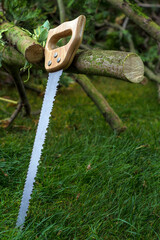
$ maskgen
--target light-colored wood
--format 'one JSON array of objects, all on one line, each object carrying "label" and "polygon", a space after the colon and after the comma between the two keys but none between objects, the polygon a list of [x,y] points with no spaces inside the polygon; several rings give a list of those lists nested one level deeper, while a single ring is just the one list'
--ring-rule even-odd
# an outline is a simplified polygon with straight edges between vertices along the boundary
[{"label": "light-colored wood", "polygon": [[[81,15],[79,17],[74,20],[62,23],[61,25],[55,28],[50,30],[48,36],[45,49],[45,69],[49,72],[54,72],[59,70],[68,68],[72,61],[76,53],[76,52],[80,45],[82,40],[85,24],[86,20],[85,16]],[[68,36],[72,36],[69,42],[65,45],[57,48],[56,44],[61,38],[68,37]]]}]

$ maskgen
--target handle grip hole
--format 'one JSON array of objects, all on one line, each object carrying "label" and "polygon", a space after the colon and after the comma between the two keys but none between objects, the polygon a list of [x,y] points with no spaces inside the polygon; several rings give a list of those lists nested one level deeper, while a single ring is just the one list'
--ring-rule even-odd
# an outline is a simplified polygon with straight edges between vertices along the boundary
[{"label": "handle grip hole", "polygon": [[69,28],[68,30],[64,31],[52,36],[49,42],[48,41],[48,46],[49,50],[53,50],[53,49],[61,47],[67,44],[70,40],[72,36],[72,32]]}]

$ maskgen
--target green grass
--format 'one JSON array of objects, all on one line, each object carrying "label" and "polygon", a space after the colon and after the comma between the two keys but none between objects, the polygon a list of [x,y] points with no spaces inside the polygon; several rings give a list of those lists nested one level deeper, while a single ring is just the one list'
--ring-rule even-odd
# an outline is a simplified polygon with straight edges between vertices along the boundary
[{"label": "green grass", "polygon": [[[26,222],[23,231],[19,231],[15,226],[27,171],[35,135],[37,115],[29,119],[19,116],[10,129],[0,129],[0,196],[1,200],[0,207],[0,239],[5,240],[15,239],[66,240],[72,239],[77,240],[104,240],[156,240],[160,239],[160,109],[157,99],[156,84],[150,83],[145,86],[112,80],[104,78],[95,78],[94,83],[107,99],[111,105],[128,127],[127,131],[119,136],[115,135],[106,123],[96,107],[77,85],[68,89],[60,89],[54,107],[39,168]],[[39,109],[43,99],[32,92],[27,92],[33,109]],[[1,102],[0,111],[1,119],[9,116],[14,107]],[[2,87],[0,96],[9,95],[16,100],[17,94],[15,90]],[[89,164],[91,169],[86,169]]]}]

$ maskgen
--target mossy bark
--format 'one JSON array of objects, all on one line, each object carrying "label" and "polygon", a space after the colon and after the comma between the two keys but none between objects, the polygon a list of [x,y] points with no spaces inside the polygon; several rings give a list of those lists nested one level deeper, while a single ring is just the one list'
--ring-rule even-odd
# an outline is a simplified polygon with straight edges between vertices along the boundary
[{"label": "mossy bark", "polygon": [[0,51],[2,54],[2,63],[12,66],[14,66],[19,67],[24,66],[25,62],[25,60],[24,56],[17,51],[14,47],[10,46],[0,46]]},{"label": "mossy bark", "polygon": [[91,75],[99,75],[117,78],[120,79],[135,83],[138,83],[142,81],[144,77],[144,67],[143,63],[141,59],[137,54],[133,53],[118,51],[113,51],[101,50],[97,49],[99,50],[87,50],[79,51],[76,55],[73,61],[69,70],[73,72]]},{"label": "mossy bark", "polygon": [[160,41],[160,26],[154,22],[151,18],[144,14],[136,5],[132,4],[127,0],[128,1],[120,0],[107,0],[107,2],[108,2],[125,13],[126,17],[127,16],[132,20],[145,31],[152,37],[156,40]]},{"label": "mossy bark", "polygon": [[118,134],[122,132],[126,129],[126,126],[124,126],[122,121],[121,120],[111,107],[106,100],[102,95],[94,86],[90,81],[88,77],[84,75],[80,74],[76,74],[76,80],[80,85],[86,93],[92,100],[98,108],[103,115],[105,119],[114,131],[116,131]]},{"label": "mossy bark", "polygon": [[38,62],[42,60],[44,56],[44,50],[42,46],[36,41],[30,37],[28,33],[24,31],[20,28],[8,22],[5,22],[0,25],[0,30],[5,29],[7,30],[4,34],[7,40],[13,45],[17,47],[18,51],[22,53],[23,55],[29,62],[34,63]]},{"label": "mossy bark", "polygon": [[[69,69],[65,70],[70,72],[86,74],[93,75],[98,75],[112,77],[123,80],[135,83],[138,83],[142,81],[144,77],[144,66],[142,61],[140,57],[134,53],[130,53],[119,51],[96,50],[84,50],[78,52],[75,57]],[[2,47],[1,45],[0,50],[3,55],[3,61],[10,65],[24,66],[25,58],[16,50],[12,47],[6,46]],[[34,66],[44,69],[44,64],[42,61]]]}]

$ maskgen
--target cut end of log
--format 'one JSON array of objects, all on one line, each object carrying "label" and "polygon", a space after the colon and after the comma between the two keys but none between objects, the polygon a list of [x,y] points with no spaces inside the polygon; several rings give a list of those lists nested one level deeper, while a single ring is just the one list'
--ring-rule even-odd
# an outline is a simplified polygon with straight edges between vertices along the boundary
[{"label": "cut end of log", "polygon": [[42,61],[42,60],[44,56],[44,49],[41,45],[37,44],[32,44],[34,45],[30,45],[25,51],[25,57],[27,60],[29,62],[34,64],[39,62]]},{"label": "cut end of log", "polygon": [[141,59],[137,54],[131,53],[127,55],[125,59],[123,65],[123,71],[124,75],[128,81],[129,80],[130,82],[137,83],[141,83],[139,82],[143,81],[144,77],[144,65]]}]

